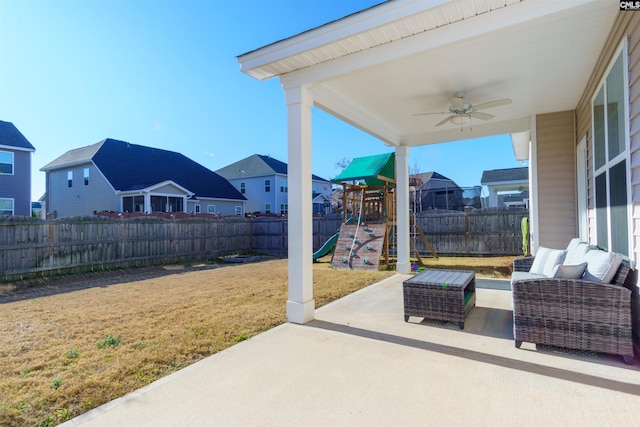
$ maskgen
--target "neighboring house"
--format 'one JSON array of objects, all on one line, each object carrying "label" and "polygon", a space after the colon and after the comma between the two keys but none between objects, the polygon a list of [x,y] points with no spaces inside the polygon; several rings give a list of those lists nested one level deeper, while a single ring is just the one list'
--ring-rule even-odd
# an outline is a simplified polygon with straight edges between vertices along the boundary
[{"label": "neighboring house", "polygon": [[[533,254],[541,246],[564,249],[574,236],[627,257],[635,267],[640,257],[640,101],[638,86],[640,71],[640,13],[620,10],[621,2],[597,0],[551,1],[452,1],[398,0],[384,3],[238,56],[241,71],[259,80],[278,78],[286,100],[289,159],[307,171],[312,163],[313,108],[320,109],[370,135],[395,150],[397,167],[397,273],[410,273],[409,179],[409,150],[422,145],[473,139],[481,149],[486,137],[511,134],[515,153],[523,154],[529,159],[530,183],[529,218]],[[310,190],[302,187],[290,200],[289,233],[289,296],[286,313],[291,322],[306,323],[314,318],[311,221],[305,218]],[[632,303],[635,341],[640,343],[640,295],[635,288]],[[288,179],[301,183],[303,175],[297,170]],[[481,115],[471,105],[483,105]]]},{"label": "neighboring house", "polygon": [[223,215],[244,215],[246,200],[229,182],[219,175],[179,153],[130,143],[112,139],[106,139],[98,143],[69,151],[40,169],[46,173],[46,204],[48,212],[56,217],[91,215],[95,211],[140,212],[169,212],[208,213]]},{"label": "neighboring house", "polygon": [[[225,178],[247,198],[247,213],[288,215],[288,171],[287,164],[266,155],[255,154],[215,171]],[[331,212],[331,182],[316,175],[312,175],[312,184],[313,214],[326,214]]]},{"label": "neighboring house", "polygon": [[0,121],[0,215],[14,215],[31,216],[31,158],[35,148],[11,122]]},{"label": "neighboring house", "polygon": [[529,172],[528,167],[520,167],[518,168],[512,168],[488,170],[484,171],[480,183],[488,188],[488,207],[523,207],[528,208],[529,200]]},{"label": "neighboring house", "polygon": [[436,172],[428,172],[424,173],[414,174],[410,176],[410,185],[415,188],[413,197],[415,213],[430,209],[457,210],[464,210],[465,206],[463,195],[463,189],[457,185],[454,181]]}]

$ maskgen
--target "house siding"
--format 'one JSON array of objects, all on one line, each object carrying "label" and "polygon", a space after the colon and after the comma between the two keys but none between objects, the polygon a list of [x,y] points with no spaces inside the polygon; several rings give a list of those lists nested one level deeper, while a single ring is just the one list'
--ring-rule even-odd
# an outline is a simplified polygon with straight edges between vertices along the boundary
[{"label": "house siding", "polygon": [[166,195],[185,196],[185,192],[179,188],[172,184],[169,184],[153,189],[153,195]]},{"label": "house siding", "polygon": [[200,205],[200,214],[205,214],[209,213],[206,206],[211,205],[215,206],[215,210],[214,214],[218,214],[222,216],[230,216],[235,215],[235,210],[236,206],[242,207],[242,213],[244,216],[245,210],[244,205],[244,201],[237,201],[218,199],[213,199],[199,198],[197,202],[192,200],[188,200],[186,212],[195,214],[195,205]]},{"label": "house siding", "polygon": [[577,235],[575,148],[575,129],[574,110],[540,115],[536,116],[536,124],[538,167],[537,186],[539,210],[538,218],[539,222],[539,245],[554,248],[566,247],[570,240]]},{"label": "house siding", "polygon": [[[270,176],[264,176],[230,179],[229,182],[239,191],[241,191],[240,186],[241,183],[245,183],[245,191],[244,195],[247,199],[246,206],[246,212],[249,213],[257,212],[264,213],[264,207],[266,203],[271,203],[272,213],[274,210],[274,201],[278,195],[274,194],[279,191],[279,177],[272,175]],[[265,181],[270,179],[270,192],[265,192]]]},{"label": "house siding", "polygon": [[[241,191],[240,183],[245,183],[245,191],[244,196],[247,198],[246,207],[246,213],[265,213],[265,204],[271,204],[271,212],[276,214],[280,212],[280,204],[288,204],[288,192],[280,192],[280,180],[288,180],[287,175],[269,175],[267,176],[255,176],[243,178],[232,178],[228,181],[239,191]],[[326,195],[330,201],[332,191],[330,182],[317,180],[312,180],[312,191]],[[271,184],[271,192],[265,192],[265,180],[270,180]]]},{"label": "house siding", "polygon": [[[584,137],[587,141],[588,216],[589,228],[589,238],[593,243],[596,239],[593,178],[592,127],[592,112],[591,105],[595,92],[599,87],[606,71],[623,40],[627,37],[628,43],[629,117],[629,130],[630,148],[629,146],[631,197],[631,229],[632,249],[631,258],[637,268],[637,262],[640,258],[640,13],[619,13],[592,74],[588,84],[577,108],[577,134],[579,139]],[[640,341],[640,298],[637,291],[633,293],[632,309],[634,326],[634,336],[637,346]],[[636,287],[638,285],[636,274]]]},{"label": "house siding", "polygon": [[[102,211],[109,210],[120,211],[120,199],[115,193],[113,189],[93,163],[50,171],[48,173],[47,190],[48,212],[59,218],[73,216],[79,216],[92,215],[94,211]],[[84,185],[83,170],[89,167],[89,185]],[[73,171],[73,186],[68,188],[67,177],[67,171]]]},{"label": "house siding", "polygon": [[13,152],[14,156],[14,171],[13,175],[0,175],[0,198],[9,198],[14,200],[14,215],[31,216],[31,151],[14,151],[3,147],[3,151]]}]

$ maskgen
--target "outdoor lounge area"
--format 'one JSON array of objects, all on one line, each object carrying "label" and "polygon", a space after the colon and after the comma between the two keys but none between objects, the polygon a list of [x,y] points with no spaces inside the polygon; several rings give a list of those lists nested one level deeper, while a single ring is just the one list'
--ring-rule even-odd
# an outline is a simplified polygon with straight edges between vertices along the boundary
[{"label": "outdoor lounge area", "polygon": [[71,420],[67,425],[154,426],[196,425],[259,426],[289,425],[321,426],[332,425],[397,425],[412,426],[435,425],[529,425],[572,426],[633,425],[637,423],[636,405],[640,400],[640,364],[626,365],[621,357],[578,351],[570,352],[524,342],[519,350],[514,345],[510,284],[508,280],[476,279],[476,304],[466,318],[463,331],[457,324],[411,318],[408,323],[404,321],[402,283],[412,276],[399,274],[316,310],[316,320],[304,325],[287,323],[232,347],[126,396]]}]

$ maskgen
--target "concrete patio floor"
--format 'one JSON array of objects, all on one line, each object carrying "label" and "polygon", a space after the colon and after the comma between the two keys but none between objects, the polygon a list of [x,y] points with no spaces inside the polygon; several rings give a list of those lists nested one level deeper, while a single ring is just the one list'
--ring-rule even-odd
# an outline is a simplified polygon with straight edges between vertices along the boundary
[{"label": "concrete patio floor", "polygon": [[316,310],[316,320],[306,325],[284,324],[201,361],[137,391],[93,410],[64,424],[71,426],[414,426],[436,425],[457,426],[505,426],[520,425],[573,426],[637,425],[640,415],[640,358],[631,366],[625,365],[620,357],[560,352],[526,343],[518,350],[513,343],[510,295],[507,281],[477,280],[477,301],[462,330],[455,325],[412,317],[406,323],[403,316],[402,283],[409,276],[397,275]]}]

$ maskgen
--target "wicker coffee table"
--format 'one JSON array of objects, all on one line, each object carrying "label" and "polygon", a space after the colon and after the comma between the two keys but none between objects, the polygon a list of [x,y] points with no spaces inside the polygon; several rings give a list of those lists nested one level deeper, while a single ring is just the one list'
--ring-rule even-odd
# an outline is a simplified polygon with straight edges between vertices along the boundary
[{"label": "wicker coffee table", "polygon": [[403,282],[404,310],[404,318],[407,322],[410,316],[415,316],[427,319],[441,320],[451,322],[457,322],[460,329],[464,329],[465,317],[475,305],[475,275],[474,271],[427,269],[422,272]]}]

